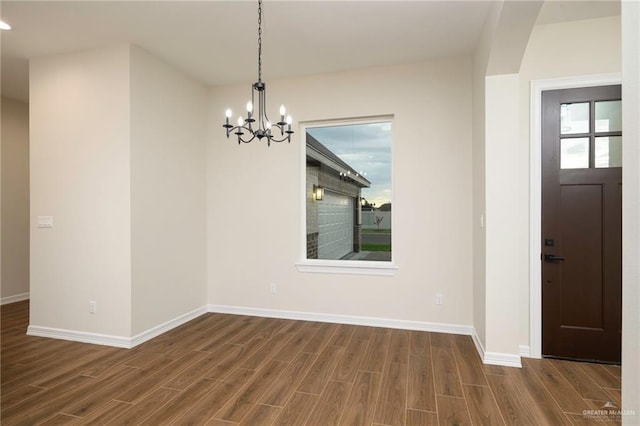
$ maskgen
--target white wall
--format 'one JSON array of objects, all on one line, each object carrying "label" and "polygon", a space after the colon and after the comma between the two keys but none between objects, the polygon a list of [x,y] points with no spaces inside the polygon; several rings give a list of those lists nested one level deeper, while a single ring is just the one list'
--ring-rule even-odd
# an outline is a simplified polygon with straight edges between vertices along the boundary
[{"label": "white wall", "polygon": [[624,100],[623,113],[623,246],[623,300],[622,387],[623,409],[635,411],[635,415],[623,417],[623,425],[640,425],[640,243],[640,31],[640,2],[622,2],[622,63],[623,81],[622,96]]},{"label": "white wall", "polygon": [[[131,300],[131,239],[129,89],[129,46],[117,47],[35,59],[30,62],[30,81],[31,261],[31,295],[30,326],[54,328],[118,336],[130,336]],[[38,215],[54,216],[54,227],[49,229],[35,227]],[[97,301],[97,314],[89,314],[89,301]]]},{"label": "white wall", "polygon": [[518,317],[517,259],[525,255],[520,247],[521,236],[516,227],[519,209],[525,209],[512,202],[514,193],[518,190],[517,183],[512,177],[518,172],[512,158],[519,156],[517,140],[519,127],[518,104],[518,71],[527,42],[542,2],[495,2],[486,20],[482,36],[476,47],[474,58],[474,179],[474,236],[474,324],[485,362],[512,365],[520,365],[518,338],[519,323],[513,319]]},{"label": "white wall", "polygon": [[485,128],[486,74],[491,52],[492,42],[502,7],[502,2],[494,2],[485,21],[482,35],[475,49],[473,60],[472,126],[473,136],[472,163],[472,201],[473,210],[471,220],[473,235],[473,325],[481,346],[486,348],[486,252],[485,203],[486,192],[485,173]]},{"label": "white wall", "polygon": [[131,203],[132,239],[131,243],[132,267],[132,334],[134,335],[201,307],[206,304],[205,225],[206,191],[206,145],[208,116],[207,112],[208,92],[206,88],[160,61],[140,48],[132,47],[131,52]]},{"label": "white wall", "polygon": [[[30,333],[41,334],[51,330],[86,339],[87,333],[102,335],[124,345],[134,337],[206,306],[205,221],[206,195],[206,155],[208,90],[135,46],[123,46],[32,60],[31,66],[31,160],[32,182],[31,245],[32,301]],[[55,228],[45,229],[34,227],[38,215],[53,215]],[[89,301],[96,301],[97,313],[89,313]]]},{"label": "white wall", "polygon": [[1,259],[0,302],[7,303],[28,298],[29,288],[29,107],[26,103],[2,97],[1,102],[1,179],[1,240]]},{"label": "white wall", "polygon": [[518,317],[518,307],[517,302],[519,289],[513,279],[518,273],[518,263],[509,258],[518,261],[527,255],[522,243],[522,233],[518,231],[518,214],[522,208],[512,200],[520,189],[517,180],[506,178],[518,174],[518,164],[512,159],[517,157],[519,147],[516,142],[519,128],[518,115],[518,87],[519,79],[517,74],[486,76],[485,94],[486,98],[485,115],[485,149],[486,253],[486,344],[485,348],[488,353],[485,358],[497,358],[493,362],[506,355],[511,355],[514,363],[519,365],[519,358],[513,358],[519,354],[518,341],[519,323],[513,319]]},{"label": "white wall", "polygon": [[[278,102],[286,103],[296,122],[393,114],[394,257],[399,269],[394,277],[382,277],[302,273],[294,266],[301,256],[301,215],[302,137],[296,132],[290,145],[276,145],[269,148],[258,142],[240,146],[232,139],[227,140],[221,127],[226,106],[240,112],[250,94],[250,83],[212,89],[211,95],[211,123],[208,150],[208,297],[211,304],[360,316],[468,325],[472,324],[471,191],[471,108],[472,66],[470,58],[454,58],[409,65],[361,70],[268,82],[269,111],[277,112]],[[434,304],[436,292],[444,293],[446,303],[439,307]],[[277,295],[269,294],[269,282],[278,283]],[[255,205],[272,207],[254,215]]]},{"label": "white wall", "polygon": [[528,237],[529,221],[529,169],[530,157],[529,153],[530,133],[530,82],[534,80],[621,72],[621,52],[620,17],[604,18],[535,26],[530,38],[520,69],[519,109],[520,113],[520,143],[517,155],[513,160],[517,165],[513,178],[517,183],[518,191],[514,194],[513,205],[519,207],[513,211],[516,215],[517,232],[523,236],[517,250],[522,255],[509,260],[517,265],[517,281],[520,285],[519,295],[520,344],[529,346],[529,249],[530,241]]}]

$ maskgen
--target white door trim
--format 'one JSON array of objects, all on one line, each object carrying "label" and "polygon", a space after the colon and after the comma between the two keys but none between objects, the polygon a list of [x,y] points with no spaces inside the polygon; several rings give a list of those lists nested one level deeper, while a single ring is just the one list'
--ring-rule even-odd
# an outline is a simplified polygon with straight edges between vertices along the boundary
[{"label": "white door trim", "polygon": [[530,225],[529,238],[530,242],[529,263],[530,280],[529,284],[530,290],[530,357],[535,358],[541,358],[542,335],[541,254],[541,222],[542,218],[541,205],[542,178],[541,171],[541,96],[543,91],[552,90],[622,84],[622,73],[584,76],[542,80],[532,80],[530,87]]}]

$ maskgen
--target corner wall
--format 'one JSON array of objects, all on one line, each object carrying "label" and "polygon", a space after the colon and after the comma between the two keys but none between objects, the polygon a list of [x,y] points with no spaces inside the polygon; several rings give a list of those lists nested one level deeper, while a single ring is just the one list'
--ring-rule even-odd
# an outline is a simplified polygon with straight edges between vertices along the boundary
[{"label": "corner wall", "polygon": [[[121,337],[131,335],[131,240],[129,88],[129,45],[34,59],[30,67],[30,139],[31,211],[30,220],[31,240],[31,294],[30,329],[63,330]],[[53,216],[54,228],[36,227],[37,216]],[[97,314],[89,314],[89,301],[97,301]]]},{"label": "corner wall", "polygon": [[207,100],[207,89],[141,49],[132,45],[131,52],[131,182],[132,334],[134,335],[203,307],[206,303],[206,267],[205,263],[206,225],[206,174]]},{"label": "corner wall", "polygon": [[[31,63],[31,293],[31,315],[28,334],[128,347],[155,336],[205,311],[206,299],[205,231],[206,185],[207,89],[133,45],[115,47],[35,59]],[[53,228],[37,228],[37,216],[53,216]],[[90,301],[95,302],[95,313],[90,312]]]},{"label": "corner wall", "polygon": [[484,230],[480,222],[475,229],[474,322],[477,332],[477,342],[485,363],[520,366],[520,349],[518,343],[518,332],[519,326],[517,305],[519,291],[517,281],[519,259],[524,256],[521,241],[521,235],[517,228],[517,220],[523,207],[513,203],[513,198],[520,188],[515,177],[519,172],[513,158],[518,156],[517,136],[520,123],[518,119],[518,71],[526,45],[542,4],[539,0],[528,2],[497,2],[493,4],[475,53],[476,63],[474,83],[474,91],[481,99],[474,100],[475,149],[478,154],[474,157],[474,175],[482,180],[476,186],[478,192],[474,194],[474,205],[478,219],[484,214]]},{"label": "corner wall", "polygon": [[485,227],[486,191],[485,173],[486,147],[485,127],[486,75],[495,30],[502,6],[501,2],[494,2],[485,21],[482,35],[474,52],[473,63],[472,114],[473,118],[472,181],[472,202],[473,211],[471,219],[471,225],[473,232],[473,324],[480,352],[484,353],[486,346],[486,231]]},{"label": "corner wall", "polygon": [[2,186],[0,191],[1,197],[1,255],[0,304],[9,303],[29,298],[29,105],[25,103],[8,98],[2,97],[1,102],[1,174],[0,181]]},{"label": "corner wall", "polygon": [[486,240],[486,331],[485,362],[520,365],[518,342],[519,322],[508,320],[518,318],[518,305],[519,289],[513,278],[518,276],[518,262],[525,254],[522,245],[521,233],[517,232],[518,206],[512,202],[519,189],[517,180],[512,178],[518,173],[517,163],[512,160],[518,155],[517,135],[519,127],[518,112],[518,89],[519,78],[516,74],[486,76],[485,85],[486,102],[485,111],[485,156]]}]

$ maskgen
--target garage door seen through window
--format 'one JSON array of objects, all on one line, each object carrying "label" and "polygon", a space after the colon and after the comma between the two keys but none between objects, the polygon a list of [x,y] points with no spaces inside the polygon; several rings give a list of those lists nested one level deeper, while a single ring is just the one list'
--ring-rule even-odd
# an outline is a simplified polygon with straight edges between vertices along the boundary
[{"label": "garage door seen through window", "polygon": [[306,259],[318,259],[355,261],[392,261],[392,186],[391,175],[392,153],[392,128],[390,120],[349,123],[324,123],[320,125],[307,127],[305,132],[306,146]]}]

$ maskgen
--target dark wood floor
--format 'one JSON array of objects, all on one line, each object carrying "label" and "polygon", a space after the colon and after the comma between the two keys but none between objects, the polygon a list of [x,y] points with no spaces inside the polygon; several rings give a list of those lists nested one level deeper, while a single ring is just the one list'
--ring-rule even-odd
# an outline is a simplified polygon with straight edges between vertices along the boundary
[{"label": "dark wood floor", "polygon": [[608,403],[620,406],[620,367],[562,361],[525,359],[523,369],[482,365],[471,339],[467,336],[216,314],[206,314],[159,337],[130,350],[26,336],[28,301],[1,307],[1,421],[2,425],[69,424],[159,424],[258,425],[282,424],[293,425],[373,425],[462,425],[527,424],[532,425],[601,424],[606,418],[583,416],[584,410],[599,410]]}]

